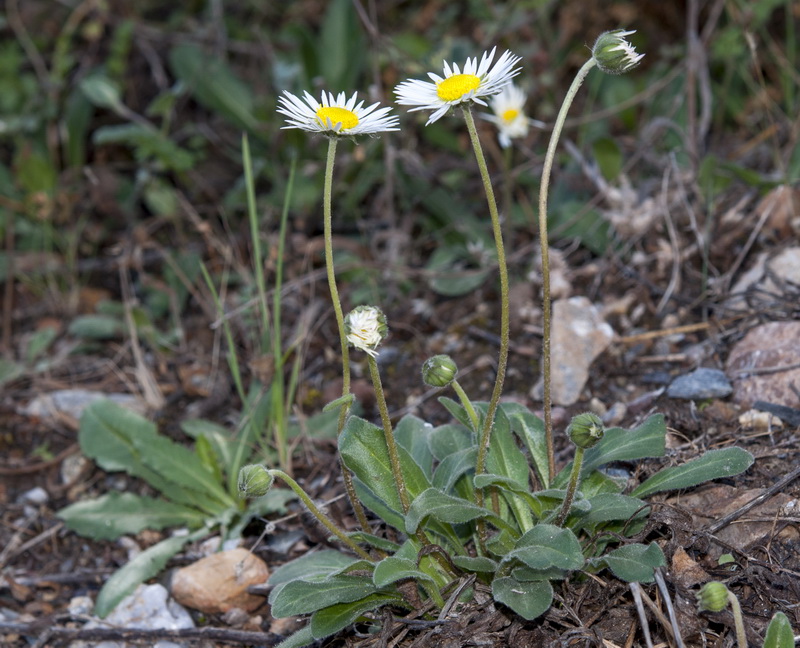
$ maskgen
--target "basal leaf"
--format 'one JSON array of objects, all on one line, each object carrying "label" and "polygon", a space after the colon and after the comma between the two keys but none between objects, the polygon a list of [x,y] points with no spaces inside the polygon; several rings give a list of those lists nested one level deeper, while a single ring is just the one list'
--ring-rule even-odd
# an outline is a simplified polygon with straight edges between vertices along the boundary
[{"label": "basal leaf", "polygon": [[363,599],[377,591],[370,577],[345,574],[331,576],[325,579],[312,582],[304,580],[294,580],[275,590],[270,595],[269,600],[272,615],[277,618],[292,616],[311,613],[333,604],[351,602]]},{"label": "basal leaf", "polygon": [[471,471],[474,471],[477,452],[477,448],[473,446],[455,452],[444,458],[437,467],[434,473],[433,482],[434,487],[445,492],[450,493],[458,480],[465,474]]},{"label": "basal leaf", "polygon": [[630,582],[652,582],[654,578],[654,569],[667,565],[662,551],[658,545],[654,543],[647,545],[635,543],[622,546],[600,557],[588,561],[596,566],[606,565],[618,578]]},{"label": "basal leaf", "polygon": [[277,568],[270,576],[268,582],[271,586],[276,586],[296,580],[312,581],[317,580],[323,580],[330,575],[340,571],[361,560],[338,551],[325,549],[320,551],[305,553],[300,557]]},{"label": "basal leaf", "polygon": [[[514,482],[523,486],[528,484],[529,468],[528,461],[518,446],[515,438],[511,431],[508,420],[503,409],[499,408],[496,413],[488,455],[486,459],[486,471],[495,474],[507,477]],[[527,505],[514,495],[504,491],[503,495],[512,511],[520,529],[524,532],[533,526],[531,512]]]},{"label": "basal leaf", "polygon": [[742,473],[752,465],[754,458],[749,452],[737,447],[732,447],[707,451],[702,455],[681,465],[663,469],[648,479],[630,494],[635,497],[646,497],[658,492],[691,487],[714,479],[732,476]]},{"label": "basal leaf", "polygon": [[615,493],[603,493],[587,499],[592,508],[581,517],[578,523],[581,527],[591,527],[599,523],[616,520],[626,520],[635,515],[640,516],[648,515],[649,509],[642,500],[637,498]]},{"label": "basal leaf", "polygon": [[767,629],[764,641],[763,648],[794,648],[795,643],[793,630],[787,617],[783,612],[777,612],[773,616]]},{"label": "basal leaf", "polygon": [[452,496],[431,487],[413,500],[406,517],[406,527],[409,533],[415,533],[424,519],[429,517],[440,522],[451,524],[465,523],[478,518],[483,518],[499,528],[508,530],[511,534],[516,534],[516,530],[504,520],[496,515],[490,510],[479,506],[461,498]]},{"label": "basal leaf", "polygon": [[311,624],[312,633],[315,638],[320,639],[336,633],[354,623],[366,612],[377,609],[388,604],[402,604],[403,600],[399,594],[391,593],[375,593],[353,602],[341,603],[319,610],[312,615]]},{"label": "basal leaf", "polygon": [[464,426],[467,430],[471,430],[471,423],[468,415],[463,406],[456,401],[446,396],[442,396],[437,399],[451,414],[456,420]]},{"label": "basal leaf", "polygon": [[524,534],[517,542],[514,550],[507,555],[504,562],[515,559],[534,569],[545,569],[552,567],[569,570],[580,569],[584,563],[582,550],[577,538],[571,530],[548,524],[539,524]]},{"label": "basal leaf", "polygon": [[[506,411],[512,431],[519,435],[527,447],[532,459],[534,468],[540,481],[545,488],[549,486],[550,479],[544,423],[540,418],[528,411],[518,411],[515,407],[515,411]],[[508,404],[503,403],[501,407]]]},{"label": "basal leaf", "polygon": [[428,479],[432,478],[434,458],[429,447],[428,436],[433,430],[433,426],[425,421],[413,415],[406,415],[399,421],[394,430],[397,443],[400,447],[404,448],[422,470]]},{"label": "basal leaf", "polygon": [[389,556],[376,564],[373,573],[373,582],[377,588],[383,588],[400,580],[407,579],[413,579],[417,581],[424,581],[433,582],[433,579],[418,568],[415,561],[407,558],[403,558],[396,556]]},{"label": "basal leaf", "polygon": [[207,516],[200,511],[164,500],[127,493],[112,492],[95,499],[79,501],[59,511],[58,516],[62,518],[69,529],[81,535],[95,539],[114,539],[126,534],[135,534],[145,529],[160,529],[172,526],[187,526],[195,528],[203,524]]},{"label": "basal leaf", "polygon": [[165,539],[142,552],[112,575],[99,592],[95,605],[95,614],[101,618],[107,616],[120,601],[131,593],[142,582],[157,575],[164,567],[169,559],[181,550],[186,543],[195,541],[208,532],[204,528],[199,531],[185,536],[172,537]]},{"label": "basal leaf", "polygon": [[492,592],[494,599],[502,603],[527,620],[532,620],[544,614],[551,606],[553,599],[553,592],[552,587],[548,581],[519,581],[511,577],[495,578],[492,584]]},{"label": "basal leaf", "polygon": [[450,423],[434,428],[431,432],[428,438],[430,450],[437,460],[442,461],[454,453],[474,446],[475,444],[469,429],[463,425],[458,423]]},{"label": "basal leaf", "polygon": [[461,569],[471,572],[481,572],[494,574],[498,568],[498,563],[490,558],[484,557],[458,556],[453,556],[452,560],[455,565]]}]

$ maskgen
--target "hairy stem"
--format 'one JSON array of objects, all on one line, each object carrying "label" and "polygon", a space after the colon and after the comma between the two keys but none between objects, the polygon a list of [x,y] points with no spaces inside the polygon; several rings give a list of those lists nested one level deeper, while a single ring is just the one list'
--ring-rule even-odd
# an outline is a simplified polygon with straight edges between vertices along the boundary
[{"label": "hairy stem", "polygon": [[310,498],[294,479],[284,472],[277,469],[273,469],[268,472],[274,477],[278,477],[288,485],[301,500],[307,508],[325,528],[362,558],[372,562],[373,560],[367,552],[360,547],[331,521],[313,502]]},{"label": "hairy stem", "polygon": [[374,388],[384,430],[385,439],[391,467],[397,491],[404,514],[408,512],[410,503],[404,479],[401,470],[400,460],[388,411],[377,364],[374,357],[368,356],[368,365]]},{"label": "hairy stem", "polygon": [[570,107],[583,81],[590,70],[595,64],[594,58],[590,58],[578,72],[569,89],[558,114],[550,139],[543,167],[539,198],[539,221],[542,273],[543,299],[543,349],[542,353],[543,373],[543,408],[549,472],[548,483],[555,474],[555,461],[553,437],[551,391],[551,319],[549,253],[547,226],[547,204],[549,183],[557,145]]},{"label": "hairy stem", "polygon": [[[346,337],[343,312],[336,283],[333,255],[332,236],[332,184],[337,138],[331,137],[329,141],[324,183],[323,208],[325,254],[327,277],[339,333],[343,367],[342,373],[343,377],[342,393],[343,397],[349,395],[351,379],[350,374],[349,349]],[[340,460],[340,465],[345,489],[356,516],[363,531],[369,532],[370,528],[363,507],[357,497],[350,472]],[[345,404],[341,406],[337,427],[337,435],[341,434],[345,424],[349,410],[349,405]]]},{"label": "hairy stem", "polygon": [[570,511],[580,476],[584,454],[584,448],[577,447],[569,480],[567,491],[563,501],[561,510],[556,521],[556,526],[562,526]]},{"label": "hairy stem", "polygon": [[[480,435],[476,468],[476,474],[482,474],[485,470],[486,455],[488,450],[496,411],[502,392],[508,358],[509,342],[509,302],[508,275],[500,220],[497,205],[488,170],[473,117],[467,103],[462,105],[462,109],[480,172],[487,199],[497,253],[501,298],[500,344],[496,379]],[[483,506],[483,493],[479,488],[476,493],[476,504]]]},{"label": "hairy stem", "polygon": [[479,418],[469,398],[463,388],[457,380],[453,380],[451,384],[467,414],[470,420],[473,430],[476,435],[480,433],[480,423]]}]

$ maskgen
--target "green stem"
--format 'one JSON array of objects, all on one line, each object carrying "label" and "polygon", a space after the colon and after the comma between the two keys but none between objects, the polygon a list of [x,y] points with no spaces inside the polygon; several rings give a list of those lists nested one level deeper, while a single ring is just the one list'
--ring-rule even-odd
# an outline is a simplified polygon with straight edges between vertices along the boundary
[{"label": "green stem", "polygon": [[403,478],[399,456],[394,436],[379,372],[375,358],[369,355],[368,360],[369,371],[373,384],[384,430],[385,439],[392,471],[397,491],[404,514],[408,512],[410,502],[405,483]]},{"label": "green stem", "polygon": [[563,501],[561,510],[556,521],[556,526],[562,526],[570,511],[580,476],[583,461],[584,449],[580,447],[577,447],[569,480],[567,491]]},{"label": "green stem", "polygon": [[361,557],[372,562],[370,555],[360,547],[331,521],[313,502],[310,498],[294,479],[284,472],[278,469],[272,469],[268,472],[274,477],[278,477],[284,481],[296,494],[307,508],[317,519],[324,527]]},{"label": "green stem", "polygon": [[[347,396],[350,392],[351,386],[349,354],[349,349],[346,337],[343,312],[336,283],[333,255],[332,236],[332,184],[337,138],[331,137],[329,141],[324,183],[323,208],[325,254],[327,277],[339,333],[343,367],[342,373],[343,377],[342,395]],[[370,528],[363,507],[357,497],[353,483],[352,475],[340,459],[340,465],[345,489],[356,516],[363,531],[369,532]],[[337,436],[341,434],[345,424],[349,410],[349,405],[342,405],[337,425]]]},{"label": "green stem", "polygon": [[480,423],[479,418],[469,398],[463,388],[458,381],[454,379],[451,384],[467,414],[473,427],[473,430],[476,435],[480,433]]},{"label": "green stem", "polygon": [[550,291],[549,252],[547,226],[547,204],[549,183],[557,145],[570,107],[584,79],[595,63],[595,58],[590,58],[578,72],[567,93],[556,120],[547,150],[542,173],[539,200],[539,220],[541,255],[543,294],[543,349],[542,353],[543,371],[543,408],[549,472],[548,481],[555,476],[555,461],[553,437],[551,391],[551,314]]},{"label": "green stem", "polygon": [[733,615],[738,648],[747,648],[748,646],[743,620],[741,606],[737,597],[728,589],[728,600],[731,606]]},{"label": "green stem", "polygon": [[[480,436],[476,468],[476,475],[485,472],[486,455],[488,451],[494,419],[503,387],[507,365],[509,345],[509,300],[508,275],[500,220],[497,205],[488,170],[473,117],[467,103],[462,105],[462,109],[483,183],[487,199],[497,253],[501,300],[500,347],[495,385],[489,403]],[[483,506],[483,493],[479,488],[476,494],[476,504]]]}]

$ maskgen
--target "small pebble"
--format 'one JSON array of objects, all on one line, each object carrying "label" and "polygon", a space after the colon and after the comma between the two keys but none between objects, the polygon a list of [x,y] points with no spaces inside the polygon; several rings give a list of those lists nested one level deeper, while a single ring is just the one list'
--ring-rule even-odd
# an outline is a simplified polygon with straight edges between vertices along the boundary
[{"label": "small pebble", "polygon": [[39,505],[45,504],[49,499],[49,495],[45,489],[41,487],[35,487],[27,491],[19,497],[19,502],[24,504]]},{"label": "small pebble", "polygon": [[733,388],[723,371],[709,368],[699,368],[689,373],[678,377],[667,388],[667,397],[689,400],[701,400],[726,397],[732,393]]}]

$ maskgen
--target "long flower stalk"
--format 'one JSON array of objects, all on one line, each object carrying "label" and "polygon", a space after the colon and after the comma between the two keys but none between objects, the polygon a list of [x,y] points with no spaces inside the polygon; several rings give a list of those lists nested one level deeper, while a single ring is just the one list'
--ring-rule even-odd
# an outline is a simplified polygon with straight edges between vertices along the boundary
[{"label": "long flower stalk", "polygon": [[[350,394],[351,384],[349,351],[344,322],[344,317],[336,282],[333,256],[332,235],[332,184],[336,150],[338,139],[330,136],[329,142],[324,181],[323,208],[323,217],[326,267],[328,283],[339,333],[342,358],[342,374],[343,378],[342,391],[343,398]],[[368,532],[370,528],[364,509],[356,495],[351,473],[340,460],[342,476],[346,492],[353,508],[357,519],[363,531]],[[337,436],[343,431],[350,405],[346,401],[341,407],[337,424]]]},{"label": "long flower stalk", "polygon": [[542,352],[543,374],[543,409],[549,473],[548,480],[552,479],[555,474],[555,463],[552,416],[551,375],[551,309],[548,232],[547,227],[547,206],[549,183],[557,145],[570,107],[587,74],[596,64],[595,58],[590,58],[579,70],[566,95],[559,112],[551,135],[543,167],[539,199],[539,223],[541,252],[543,307],[543,348]]},{"label": "long flower stalk", "polygon": [[[468,104],[462,104],[462,109],[485,191],[490,215],[497,254],[501,299],[500,346],[495,384],[493,389],[480,435],[476,467],[476,475],[485,472],[485,465],[496,411],[502,392],[506,371],[509,347],[509,296],[508,275],[501,224],[496,201],[487,166],[473,117]],[[476,504],[483,506],[483,493],[479,488],[476,493]]]}]

